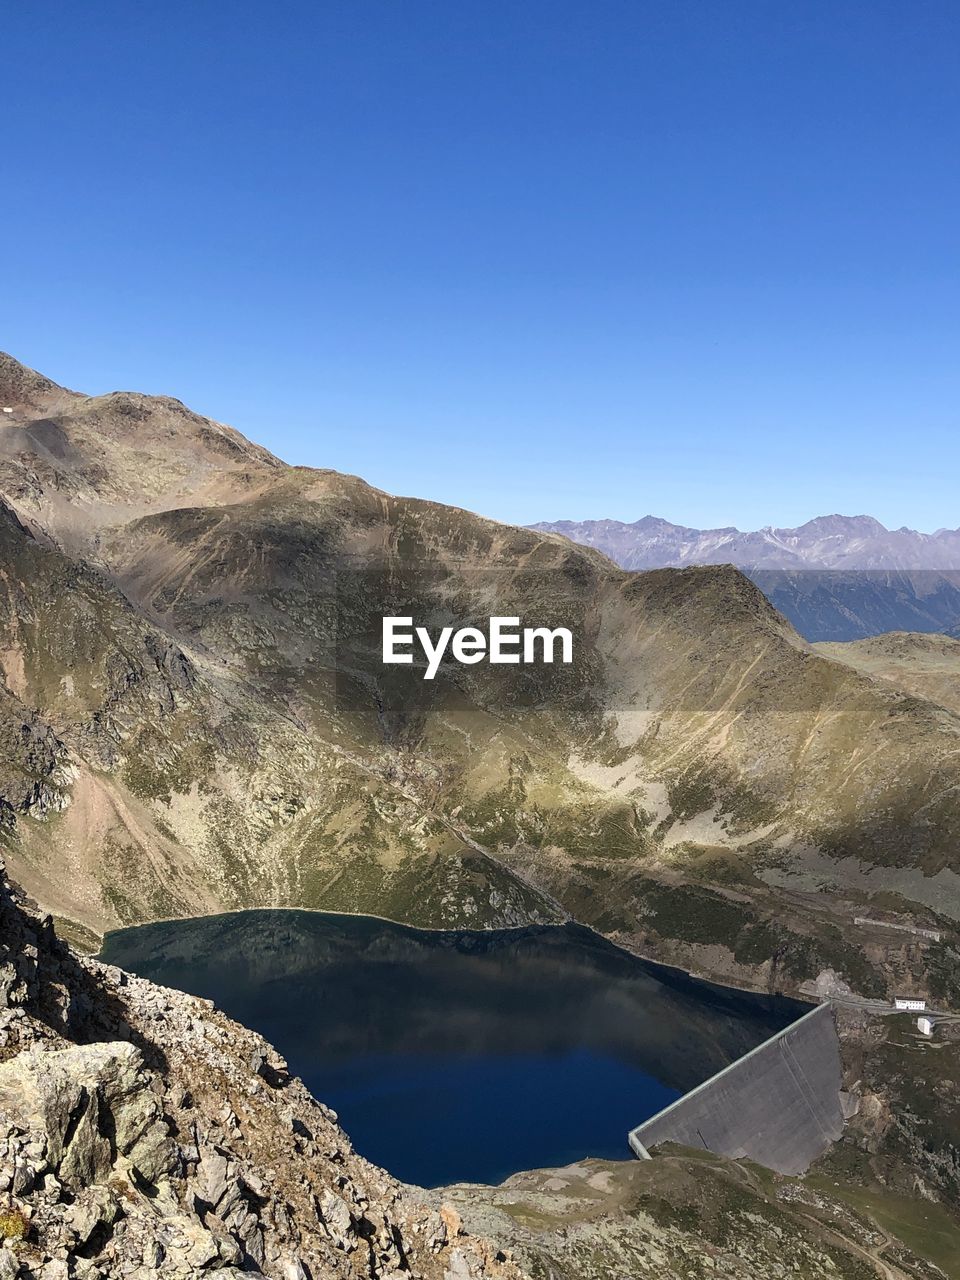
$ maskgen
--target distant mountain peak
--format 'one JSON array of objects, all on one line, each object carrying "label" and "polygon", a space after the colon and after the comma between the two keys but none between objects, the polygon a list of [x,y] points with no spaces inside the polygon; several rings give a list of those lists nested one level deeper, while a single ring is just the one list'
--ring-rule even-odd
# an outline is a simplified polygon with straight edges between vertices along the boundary
[{"label": "distant mountain peak", "polygon": [[881,536],[889,532],[884,525],[873,517],[865,514],[850,516],[835,513],[830,515],[816,517],[795,530],[789,531],[799,534],[804,532],[836,535]]},{"label": "distant mountain peak", "polygon": [[742,531],[733,526],[705,530],[676,525],[660,517],[645,516],[632,524],[613,520],[542,522],[531,527],[539,531],[557,532],[602,551],[627,569],[638,569],[729,562],[743,569],[885,570],[960,570],[960,530],[942,529],[931,535],[905,527],[891,531],[873,516],[833,514],[818,516],[795,528],[769,525],[755,531]]},{"label": "distant mountain peak", "polygon": [[873,516],[832,514],[816,517],[795,528],[769,526],[747,533],[730,527],[701,530],[679,526],[657,517],[644,517],[633,524],[607,520],[534,525],[535,530],[557,532],[594,548],[629,570],[639,570],[730,563],[751,576],[802,635],[811,640],[847,640],[893,630],[960,633],[960,530],[941,529],[931,535],[904,527],[890,531]]}]

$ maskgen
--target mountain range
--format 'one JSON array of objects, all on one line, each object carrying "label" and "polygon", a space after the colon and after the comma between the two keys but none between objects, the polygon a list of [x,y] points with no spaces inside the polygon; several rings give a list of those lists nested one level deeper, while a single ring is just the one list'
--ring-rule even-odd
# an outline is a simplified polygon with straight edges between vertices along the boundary
[{"label": "mountain range", "polygon": [[890,531],[873,517],[832,515],[816,518],[796,528],[766,528],[746,533],[732,527],[704,530],[674,524],[650,515],[630,524],[611,520],[542,522],[531,527],[540,531],[559,533],[580,544],[599,549],[624,568],[639,569],[729,563],[745,571],[806,638],[812,641],[855,640],[889,631],[960,632],[960,529],[926,534],[905,527]]},{"label": "mountain range", "polygon": [[[906,980],[948,999],[960,980],[953,952],[891,951],[888,938],[848,927],[852,916],[884,909],[927,924],[960,920],[960,720],[953,709],[812,648],[745,575],[725,564],[632,573],[557,534],[510,527],[452,507],[382,493],[355,477],[288,464],[174,399],[124,392],[86,397],[4,357],[0,361],[0,671],[0,833],[10,874],[76,938],[90,942],[114,925],[252,906],[296,906],[375,913],[420,926],[489,927],[577,918],[634,950],[745,985],[794,991],[831,973],[863,994],[881,994]],[[428,625],[483,623],[493,613],[574,630],[572,665],[501,668],[446,663],[429,684],[415,668],[383,668],[379,628],[382,615],[412,614]]]},{"label": "mountain range", "polygon": [[746,533],[732,527],[703,530],[677,525],[650,515],[630,524],[612,520],[541,522],[532,528],[559,533],[581,544],[596,547],[627,569],[641,569],[689,565],[730,563],[746,569],[917,571],[921,570],[960,571],[960,529],[943,529],[928,535],[905,527],[890,531],[873,517],[831,515],[815,518],[796,528],[766,528]]},{"label": "mountain range", "polygon": [[[0,848],[0,1192],[0,1276],[26,1280],[121,1275],[317,1277],[446,1280],[589,1280],[695,1274],[936,1277],[954,1274],[960,1118],[955,1024],[944,1019],[934,1047],[912,1034],[912,1019],[867,1019],[855,999],[912,992],[960,1008],[960,641],[914,634],[810,645],[746,575],[727,563],[631,571],[559,534],[510,527],[452,507],[392,496],[337,472],[293,466],[168,396],[78,394],[0,355]],[[274,1049],[203,1002],[79,955],[115,925],[267,905],[367,912],[418,925],[477,929],[577,919],[631,950],[752,989],[838,995],[845,1086],[860,1100],[845,1137],[804,1180],[699,1152],[665,1151],[653,1161],[592,1161],[516,1175],[498,1188],[459,1185],[427,1193],[401,1185],[353,1152],[332,1111],[312,1099]],[[431,683],[419,668],[383,668],[379,627],[383,615],[411,614],[426,626],[481,624],[495,613],[574,632],[574,663],[510,668],[445,662]]]}]

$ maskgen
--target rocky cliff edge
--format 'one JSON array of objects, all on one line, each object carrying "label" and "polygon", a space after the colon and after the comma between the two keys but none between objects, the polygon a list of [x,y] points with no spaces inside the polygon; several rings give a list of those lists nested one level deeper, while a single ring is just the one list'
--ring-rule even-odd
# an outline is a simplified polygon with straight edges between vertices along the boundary
[{"label": "rocky cliff edge", "polygon": [[519,1280],[521,1273],[505,1254],[463,1232],[457,1213],[445,1205],[431,1211],[410,1191],[354,1153],[333,1112],[315,1100],[265,1040],[224,1017],[208,1002],[163,988],[76,954],[56,937],[50,919],[40,919],[9,882],[0,864],[0,1280],[70,1280],[88,1277],[182,1277],[258,1275],[285,1280],[343,1277],[388,1280]]}]

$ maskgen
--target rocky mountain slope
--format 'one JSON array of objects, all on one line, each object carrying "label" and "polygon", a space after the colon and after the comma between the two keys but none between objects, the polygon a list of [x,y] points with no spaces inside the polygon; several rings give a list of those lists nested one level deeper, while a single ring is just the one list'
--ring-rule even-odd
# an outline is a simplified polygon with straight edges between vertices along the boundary
[{"label": "rocky mountain slope", "polygon": [[283,1280],[393,1278],[518,1280],[520,1271],[492,1246],[461,1232],[457,1214],[444,1205],[435,1210],[353,1152],[334,1115],[288,1074],[284,1061],[260,1037],[230,1021],[204,1002],[75,955],[56,938],[50,924],[25,908],[0,870],[0,1274],[7,1280],[68,1280],[99,1277],[180,1277],[260,1275]]},{"label": "rocky mountain slope", "polygon": [[627,569],[731,563],[745,571],[804,637],[812,641],[847,641],[895,630],[943,632],[960,626],[960,529],[924,534],[909,529],[889,530],[870,516],[847,517],[835,515],[814,519],[797,528],[768,528],[748,533],[732,528],[701,530],[680,526],[649,516],[631,524],[611,520],[544,522],[531,527],[564,535],[581,544],[597,548]]},{"label": "rocky mountain slope", "polygon": [[895,632],[856,642],[816,645],[817,651],[827,657],[847,664],[861,672],[890,683],[917,696],[941,705],[960,715],[960,640],[944,635]]},{"label": "rocky mountain slope", "polygon": [[[497,524],[466,512],[379,492],[353,476],[290,466],[166,397],[69,393],[5,356],[0,364],[3,519],[0,523],[0,774],[4,847],[17,880],[76,931],[243,906],[291,905],[376,913],[417,925],[488,927],[577,917],[635,949],[746,984],[794,989],[829,969],[864,993],[925,982],[929,955],[851,933],[848,922],[866,904],[951,927],[960,917],[958,717],[816,654],[741,573],[721,566],[631,574],[563,538]],[[575,633],[574,664],[502,667],[445,665],[430,683],[420,667],[384,669],[379,655],[382,614],[412,615],[432,628],[516,615],[527,625],[569,626]]]},{"label": "rocky mountain slope", "polygon": [[826,1171],[803,1180],[770,1177],[757,1168],[676,1149],[661,1153],[653,1164],[584,1160],[566,1168],[519,1173],[499,1187],[455,1186],[445,1192],[471,1229],[495,1232],[536,1280],[662,1280],[666,1277],[707,1275],[753,1280],[798,1276],[811,1280],[956,1280],[957,1225],[939,1204],[912,1202],[878,1191],[843,1184]]}]

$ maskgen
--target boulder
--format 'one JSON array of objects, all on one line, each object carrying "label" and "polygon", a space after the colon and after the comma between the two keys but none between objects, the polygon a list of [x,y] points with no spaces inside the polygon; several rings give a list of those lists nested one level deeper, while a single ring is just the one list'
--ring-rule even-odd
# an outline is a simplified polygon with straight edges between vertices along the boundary
[{"label": "boulder", "polygon": [[171,1169],[176,1153],[137,1047],[125,1042],[106,1042],[51,1051],[36,1047],[0,1065],[0,1112],[24,1130],[44,1135],[45,1162],[68,1187],[83,1187],[105,1180],[121,1156],[150,1184]]}]

